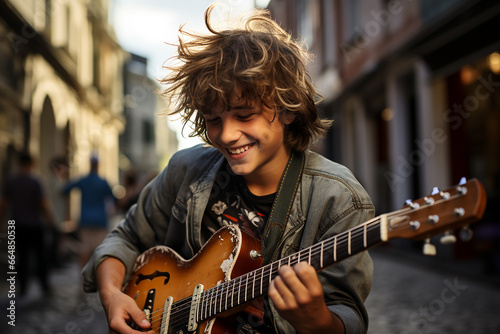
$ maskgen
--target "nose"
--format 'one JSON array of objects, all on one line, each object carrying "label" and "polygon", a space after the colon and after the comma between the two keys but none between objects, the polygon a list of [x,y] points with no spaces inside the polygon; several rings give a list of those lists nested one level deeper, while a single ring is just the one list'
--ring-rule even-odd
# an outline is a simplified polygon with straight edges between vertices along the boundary
[{"label": "nose", "polygon": [[225,117],[222,119],[220,133],[219,137],[219,141],[225,145],[230,144],[236,142],[239,138],[241,134],[241,131],[240,126],[236,120],[235,120],[231,117]]}]

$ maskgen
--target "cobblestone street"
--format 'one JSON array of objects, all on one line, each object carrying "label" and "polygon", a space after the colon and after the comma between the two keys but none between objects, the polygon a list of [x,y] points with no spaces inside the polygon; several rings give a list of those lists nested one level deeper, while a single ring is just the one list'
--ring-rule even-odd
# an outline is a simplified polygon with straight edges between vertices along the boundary
[{"label": "cobblestone street", "polygon": [[[81,333],[102,334],[108,333],[104,312],[96,294],[84,294],[81,289],[80,268],[76,262],[71,262],[62,268],[51,271],[51,281],[52,289],[50,295],[44,295],[35,281],[31,285],[26,296],[16,298],[16,318],[15,327],[9,326],[4,315],[0,326],[0,333],[5,334],[17,333],[21,334],[77,334]],[[1,306],[4,314],[7,305],[4,293],[1,299]]]},{"label": "cobblestone street", "polygon": [[467,275],[460,271],[434,267],[430,267],[428,262],[422,262],[395,257],[395,255],[379,251],[371,252],[374,263],[374,279],[371,293],[368,298],[366,304],[370,317],[369,334],[435,334],[452,333],[493,334],[500,333],[500,285],[478,279],[473,275]]},{"label": "cobblestone street", "polygon": [[[374,250],[372,254],[375,266],[374,281],[371,293],[366,303],[370,316],[369,334],[460,333],[485,334],[500,334],[500,287],[462,274],[440,268],[431,268],[428,264],[411,260],[405,260],[385,251]],[[16,299],[16,327],[9,326],[5,316],[2,317],[0,332],[4,334],[18,333],[27,334],[77,334],[81,333],[104,334],[108,332],[104,312],[95,294],[85,295],[81,292],[79,269],[77,263],[71,262],[63,268],[53,270],[51,275],[52,291],[51,296],[43,296],[37,285],[33,283],[27,296]],[[1,306],[4,314],[7,306],[6,293],[1,296]]]}]

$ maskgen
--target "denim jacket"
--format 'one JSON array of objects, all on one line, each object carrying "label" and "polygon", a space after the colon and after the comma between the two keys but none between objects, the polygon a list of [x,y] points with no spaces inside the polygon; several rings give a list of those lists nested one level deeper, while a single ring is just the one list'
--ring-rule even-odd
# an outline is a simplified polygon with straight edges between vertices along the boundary
[{"label": "denim jacket", "polygon": [[[108,257],[115,257],[123,262],[128,273],[132,272],[137,256],[149,248],[158,245],[167,245],[186,259],[192,258],[202,247],[201,226],[205,208],[211,194],[215,178],[225,176],[226,171],[222,170],[224,158],[216,149],[201,145],[177,152],[171,159],[168,165],[142,192],[137,204],[131,208],[124,219],[95,251],[83,272],[85,292],[97,291],[95,272],[99,264]],[[311,151],[306,151],[304,170],[282,239],[278,245],[280,258],[287,256],[373,218],[374,208],[366,192],[348,169]],[[368,325],[368,316],[363,303],[367,297],[371,286],[373,267],[369,253],[365,251],[348,258],[318,273],[324,289],[327,306],[343,321],[347,333],[366,333]],[[278,333],[295,333],[293,327],[279,315],[271,304],[271,316]]]}]

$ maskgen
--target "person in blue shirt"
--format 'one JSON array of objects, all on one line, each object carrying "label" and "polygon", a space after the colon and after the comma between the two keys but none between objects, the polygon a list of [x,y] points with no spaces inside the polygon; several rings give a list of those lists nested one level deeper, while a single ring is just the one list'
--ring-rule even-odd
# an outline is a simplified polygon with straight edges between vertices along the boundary
[{"label": "person in blue shirt", "polygon": [[79,235],[81,243],[80,256],[80,262],[82,267],[87,263],[93,251],[104,239],[108,232],[108,221],[107,204],[117,202],[108,183],[105,179],[98,176],[98,166],[99,164],[97,156],[92,156],[90,161],[91,169],[89,174],[77,180],[72,181],[65,185],[62,192],[68,196],[72,189],[77,188],[81,191],[81,203],[79,225]]}]

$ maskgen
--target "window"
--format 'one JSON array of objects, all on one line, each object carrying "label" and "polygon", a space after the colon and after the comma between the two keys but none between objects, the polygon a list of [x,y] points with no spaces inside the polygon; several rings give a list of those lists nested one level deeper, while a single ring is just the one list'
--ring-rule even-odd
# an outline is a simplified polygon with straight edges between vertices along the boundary
[{"label": "window", "polygon": [[143,141],[146,145],[147,144],[153,143],[154,139],[154,131],[152,123],[150,120],[143,120],[142,125],[142,133]]}]

